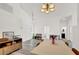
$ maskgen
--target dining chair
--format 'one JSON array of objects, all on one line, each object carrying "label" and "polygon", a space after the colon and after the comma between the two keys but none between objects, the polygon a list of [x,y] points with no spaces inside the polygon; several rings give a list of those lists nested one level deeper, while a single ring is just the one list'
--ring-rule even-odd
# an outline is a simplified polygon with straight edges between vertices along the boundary
[{"label": "dining chair", "polygon": [[77,55],[79,55],[79,51],[77,49],[73,48],[72,47],[72,51]]}]

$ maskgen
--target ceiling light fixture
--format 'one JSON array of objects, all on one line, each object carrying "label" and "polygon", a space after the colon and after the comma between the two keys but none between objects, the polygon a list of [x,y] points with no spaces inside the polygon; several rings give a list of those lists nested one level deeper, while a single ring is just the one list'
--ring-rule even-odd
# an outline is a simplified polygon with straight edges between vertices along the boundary
[{"label": "ceiling light fixture", "polygon": [[49,13],[50,12],[55,10],[55,5],[51,3],[43,3],[41,8],[41,12]]}]

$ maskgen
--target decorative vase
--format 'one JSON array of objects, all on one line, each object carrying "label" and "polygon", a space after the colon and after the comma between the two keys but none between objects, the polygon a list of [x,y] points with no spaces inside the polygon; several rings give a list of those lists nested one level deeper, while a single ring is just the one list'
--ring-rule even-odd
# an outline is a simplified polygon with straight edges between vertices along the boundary
[{"label": "decorative vase", "polygon": [[50,38],[52,40],[52,44],[55,44],[55,41],[56,35],[51,35]]},{"label": "decorative vase", "polygon": [[55,39],[52,39],[52,44],[55,44]]}]

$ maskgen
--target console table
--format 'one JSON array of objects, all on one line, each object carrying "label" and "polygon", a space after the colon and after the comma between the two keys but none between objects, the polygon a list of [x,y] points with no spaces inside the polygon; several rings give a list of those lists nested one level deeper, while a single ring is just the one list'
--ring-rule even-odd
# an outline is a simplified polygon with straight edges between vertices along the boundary
[{"label": "console table", "polygon": [[[22,48],[22,38],[14,39],[13,41],[5,38],[1,38],[0,41],[0,55],[4,55],[9,54],[17,50]],[[2,41],[1,42],[1,40],[2,40]]]}]

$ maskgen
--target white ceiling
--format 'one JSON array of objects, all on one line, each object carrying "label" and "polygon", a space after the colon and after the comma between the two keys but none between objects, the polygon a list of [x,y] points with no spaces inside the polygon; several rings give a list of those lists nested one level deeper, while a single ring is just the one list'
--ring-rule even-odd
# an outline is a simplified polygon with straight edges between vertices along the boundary
[{"label": "white ceiling", "polygon": [[[75,7],[75,3],[54,3],[55,5],[55,11],[53,12],[51,12],[48,14],[43,13],[40,11],[41,7],[42,4],[40,3],[18,3],[18,4],[26,13],[31,14],[33,13],[35,17],[48,18],[52,18],[50,17],[54,18],[56,18],[60,17],[58,18],[65,17],[63,16],[69,13],[72,14],[70,13],[74,12]],[[10,3],[6,4],[8,3],[4,4],[6,3],[0,3],[0,8],[5,10],[11,13],[12,11],[13,13],[13,8],[10,4],[12,3],[8,4]]]},{"label": "white ceiling", "polygon": [[[49,14],[52,18],[53,15],[55,17],[62,16],[67,13],[72,11],[74,7],[75,4],[73,3],[54,3],[56,8],[54,12],[49,13]],[[38,15],[38,17],[40,13],[42,17],[43,16],[46,16],[48,14],[42,13],[40,12],[41,6],[43,4],[39,3],[23,3],[25,4],[20,4],[21,8],[25,10],[24,11],[28,12],[29,13],[33,12],[33,13]]]},{"label": "white ceiling", "polygon": [[7,12],[12,13],[13,11],[12,5],[11,7],[9,4],[5,3],[0,3],[0,9],[7,11]]}]

